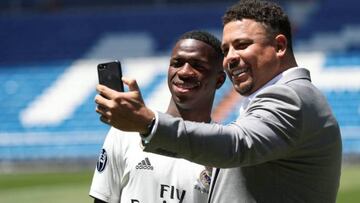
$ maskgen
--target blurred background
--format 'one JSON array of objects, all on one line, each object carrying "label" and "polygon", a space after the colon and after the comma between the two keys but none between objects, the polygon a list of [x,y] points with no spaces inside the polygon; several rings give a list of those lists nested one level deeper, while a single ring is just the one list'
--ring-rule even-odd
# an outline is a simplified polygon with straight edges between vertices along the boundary
[{"label": "blurred background", "polygon": [[[1,202],[50,202],[76,202],[92,202],[87,194],[98,155],[109,127],[100,122],[95,110],[94,98],[97,81],[96,64],[113,60],[120,60],[123,67],[123,75],[136,78],[142,90],[146,103],[156,109],[165,111],[170,95],[167,89],[166,76],[170,51],[176,40],[182,33],[194,29],[200,29],[210,31],[221,39],[222,31],[221,18],[227,8],[237,1],[223,0],[74,0],[1,0],[0,5],[0,181],[0,190]],[[288,13],[293,25],[294,47],[299,66],[310,69],[313,81],[325,94],[340,124],[343,142],[344,165],[338,202],[357,202],[360,198],[360,174],[358,165],[360,152],[360,41],[360,2],[356,0],[286,0],[278,1]],[[218,91],[214,106],[213,120],[224,123],[228,123],[237,117],[240,97],[232,92],[231,84],[228,79],[224,86]]]}]

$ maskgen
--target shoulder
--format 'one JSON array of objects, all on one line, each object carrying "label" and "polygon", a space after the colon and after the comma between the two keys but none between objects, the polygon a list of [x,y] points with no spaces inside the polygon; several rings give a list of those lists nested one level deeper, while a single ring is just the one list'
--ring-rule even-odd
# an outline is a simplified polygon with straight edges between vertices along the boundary
[{"label": "shoulder", "polygon": [[298,89],[288,85],[289,84],[277,84],[268,87],[260,91],[254,98],[252,103],[257,104],[265,105],[269,108],[274,107],[279,108],[292,107],[290,106],[297,107],[295,106],[300,107],[302,104],[302,99],[300,95],[301,90]]},{"label": "shoulder", "polygon": [[[259,127],[259,122],[262,123],[273,126],[277,126],[281,128],[286,127],[293,126],[299,126],[295,123],[299,123],[301,120],[303,108],[303,102],[301,97],[298,92],[293,88],[285,84],[276,84],[263,89],[253,98],[245,112],[241,115],[239,119],[245,118],[249,119],[247,123],[250,125],[250,120],[257,122],[252,124],[253,127],[255,125]],[[241,125],[245,125],[244,123]]]},{"label": "shoulder", "polygon": [[117,145],[128,145],[134,143],[140,143],[141,141],[141,139],[138,133],[134,132],[128,132],[122,131],[113,127],[111,127],[107,135],[106,139],[107,139],[111,140],[112,144]]},{"label": "shoulder", "polygon": [[106,150],[107,155],[109,159],[109,161],[116,165],[126,165],[131,157],[137,156],[137,155],[142,153],[142,150],[140,145],[141,141],[141,139],[138,133],[127,132],[119,130],[113,127],[112,126],[106,137],[102,150]]}]

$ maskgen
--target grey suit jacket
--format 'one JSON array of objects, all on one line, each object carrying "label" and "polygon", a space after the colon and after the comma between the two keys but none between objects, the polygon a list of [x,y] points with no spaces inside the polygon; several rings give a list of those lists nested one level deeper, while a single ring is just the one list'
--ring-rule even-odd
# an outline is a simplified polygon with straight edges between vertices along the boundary
[{"label": "grey suit jacket", "polygon": [[145,147],[145,151],[176,157],[181,157],[200,164],[222,168],[212,180],[209,202],[223,203],[238,202],[258,202],[285,203],[294,202],[317,203],[322,202],[326,203],[335,202],[339,184],[342,151],[341,139],[339,127],[325,98],[315,86],[311,83],[309,71],[302,68],[298,68],[283,77],[277,83],[260,91],[251,102],[245,112],[234,122],[228,125],[210,124],[183,121],[179,118],[174,118],[166,114],[159,113],[159,122],[154,135],[151,140]]}]

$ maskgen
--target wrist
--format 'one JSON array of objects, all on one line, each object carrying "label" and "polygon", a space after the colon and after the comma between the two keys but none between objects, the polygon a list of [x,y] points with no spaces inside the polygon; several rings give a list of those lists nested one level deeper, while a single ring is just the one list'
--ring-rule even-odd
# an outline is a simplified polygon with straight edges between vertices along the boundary
[{"label": "wrist", "polygon": [[146,137],[150,135],[154,126],[156,119],[154,115],[148,124],[145,131],[144,132],[140,132],[140,134],[142,137]]}]

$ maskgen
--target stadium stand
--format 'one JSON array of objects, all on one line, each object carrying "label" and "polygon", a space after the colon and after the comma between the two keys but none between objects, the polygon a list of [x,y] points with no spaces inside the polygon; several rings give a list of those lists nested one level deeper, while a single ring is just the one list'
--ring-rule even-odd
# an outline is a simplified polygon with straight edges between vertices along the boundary
[{"label": "stadium stand", "polygon": [[[50,12],[26,12],[0,16],[0,39],[2,47],[0,51],[0,123],[0,161],[65,159],[72,158],[87,158],[94,159],[97,155],[109,126],[102,124],[94,110],[95,106],[93,99],[96,93],[94,89],[97,79],[95,67],[98,63],[109,60],[120,59],[124,69],[124,74],[137,78],[143,91],[146,104],[160,110],[165,110],[170,95],[167,89],[166,77],[169,50],[178,35],[191,29],[206,29],[221,37],[221,17],[227,3],[203,6],[168,5],[145,7],[118,7],[112,8],[100,7],[88,9],[67,9]],[[299,2],[290,1],[285,4],[290,11],[300,8],[309,9],[306,15],[296,21],[295,49],[299,57],[298,61],[313,72],[313,80],[324,92],[340,123],[343,139],[345,154],[360,153],[360,53],[359,49],[360,45],[359,30],[359,17],[354,8],[349,8],[342,5],[360,5],[356,0],[346,0],[340,7],[335,0],[307,1],[305,7],[299,7]],[[225,107],[227,113],[221,116],[219,122],[227,123],[237,118],[239,102],[234,102]],[[214,109],[222,103],[231,90],[231,83],[228,79],[224,86],[217,92]],[[82,1],[57,1],[77,8],[80,7]],[[26,5],[20,5],[22,10],[34,7],[36,1],[28,1]],[[5,9],[10,6],[9,1],[1,1],[0,9]],[[349,14],[342,18],[341,9],[349,9]],[[16,5],[12,5],[10,12],[14,12]],[[335,17],[328,18],[329,12]]]},{"label": "stadium stand", "polygon": [[346,0],[341,2],[333,0],[314,1],[310,14],[306,17],[306,21],[302,26],[297,28],[295,35],[296,42],[295,50],[300,53],[309,52],[316,52],[321,54],[317,59],[312,58],[313,56],[308,55],[309,60],[320,60],[321,62],[315,66],[321,67],[323,71],[319,72],[313,79],[314,83],[319,82],[340,124],[343,140],[343,154],[360,153],[360,136],[359,132],[360,120],[360,39],[360,16],[358,12],[359,2],[354,0]]},{"label": "stadium stand", "polygon": [[360,2],[353,0],[345,0],[341,2],[334,0],[324,0],[322,1],[318,1],[313,4],[313,8],[307,17],[306,23],[296,30],[295,36],[298,41],[297,45],[297,50],[302,51],[314,50],[326,52],[340,52],[338,51],[346,52],[355,50],[359,51],[360,45],[360,40],[359,36],[360,32],[359,26],[360,16],[358,13],[358,9],[360,5]]}]

